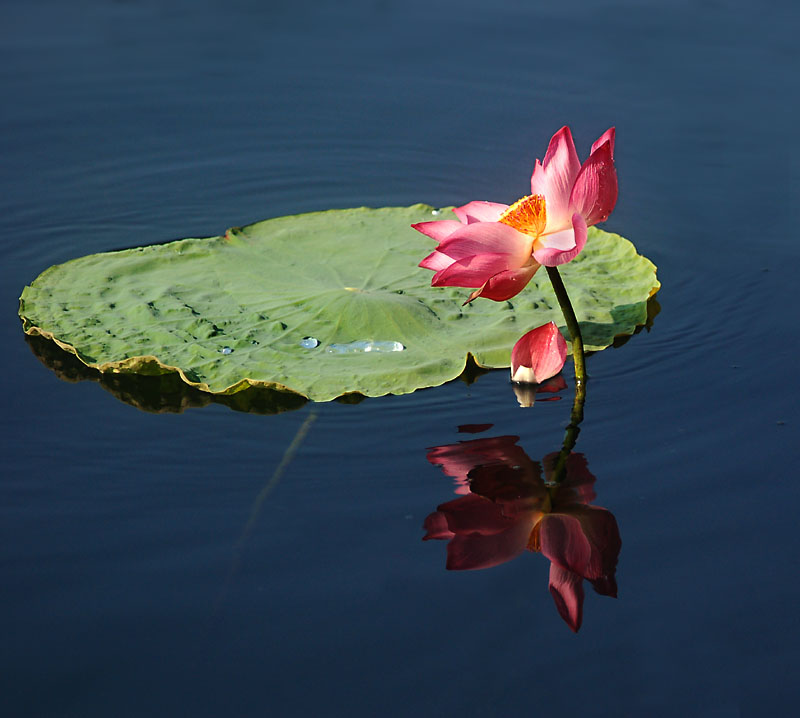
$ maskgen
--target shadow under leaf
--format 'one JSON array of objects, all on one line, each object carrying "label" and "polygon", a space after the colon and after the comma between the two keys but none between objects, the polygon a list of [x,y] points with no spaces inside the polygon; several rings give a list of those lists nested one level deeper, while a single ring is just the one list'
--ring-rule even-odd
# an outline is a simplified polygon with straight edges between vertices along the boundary
[{"label": "shadow under leaf", "polygon": [[222,404],[236,411],[268,415],[299,409],[309,401],[297,393],[251,386],[232,394],[214,394],[196,389],[185,383],[177,373],[138,374],[130,373],[104,373],[87,366],[71,353],[60,348],[53,340],[40,336],[25,335],[25,340],[35,356],[61,379],[70,382],[93,381],[120,400],[141,410],[152,413],[180,413],[190,408],[198,408],[213,404]]}]

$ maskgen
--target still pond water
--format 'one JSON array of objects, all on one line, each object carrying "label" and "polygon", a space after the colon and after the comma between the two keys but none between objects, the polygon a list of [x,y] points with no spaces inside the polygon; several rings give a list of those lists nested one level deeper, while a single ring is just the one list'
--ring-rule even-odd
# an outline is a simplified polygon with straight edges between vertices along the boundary
[{"label": "still pond water", "polygon": [[[774,715],[790,713],[800,697],[796,674],[800,658],[800,581],[797,574],[798,426],[796,285],[798,169],[796,4],[725,2],[438,2],[367,0],[340,3],[156,0],[54,2],[6,0],[0,9],[0,186],[3,405],[2,413],[0,678],[5,716],[251,716]],[[523,194],[535,158],[562,124],[571,124],[581,154],[609,125],[616,125],[620,202],[604,228],[627,236],[660,267],[659,312],[648,330],[587,360],[591,379],[578,445],[583,498],[613,514],[621,538],[614,599],[584,582],[583,624],[576,635],[560,618],[548,589],[549,561],[531,551],[486,570],[448,571],[446,541],[421,541],[438,506],[466,497],[458,470],[498,443],[535,485],[539,462],[561,446],[571,402],[571,364],[563,372],[568,388],[521,410],[504,370],[405,396],[313,405],[271,415],[268,406],[227,406],[169,386],[145,390],[94,381],[49,347],[25,341],[16,314],[18,293],[46,267],[87,253],[210,234],[267,217],[338,207],[509,201]],[[450,461],[450,477],[427,458],[433,446]]]}]

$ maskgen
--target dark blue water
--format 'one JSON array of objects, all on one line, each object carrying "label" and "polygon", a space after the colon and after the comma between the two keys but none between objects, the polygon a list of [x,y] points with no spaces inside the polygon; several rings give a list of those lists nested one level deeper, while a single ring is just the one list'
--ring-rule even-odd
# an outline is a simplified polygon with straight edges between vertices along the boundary
[{"label": "dark blue water", "polygon": [[[3,412],[0,493],[0,678],[5,714],[15,716],[268,715],[684,715],[721,716],[789,714],[800,696],[794,673],[800,659],[797,574],[798,426],[796,285],[798,168],[798,11],[792,3],[696,2],[416,2],[81,1],[66,3],[5,0],[0,9],[0,195]],[[36,359],[15,315],[20,290],[48,266],[89,253],[223,231],[257,219],[334,207],[510,201],[524,194],[534,159],[561,125],[571,124],[581,155],[607,126],[616,125],[620,202],[605,228],[627,236],[659,266],[661,309],[650,331],[588,359],[591,381],[578,446],[594,478],[595,504],[614,513],[622,541],[615,599],[586,590],[582,628],[574,635],[558,615],[548,589],[548,560],[531,552],[486,571],[445,571],[445,542],[422,540],[424,518],[456,497],[453,482],[426,460],[427,448],[476,437],[458,432],[460,424],[492,424],[480,437],[514,435],[533,462],[559,449],[569,417],[570,391],[522,411],[503,371],[407,396],[316,405],[270,416],[180,395],[160,414],[134,407],[153,403]]]}]

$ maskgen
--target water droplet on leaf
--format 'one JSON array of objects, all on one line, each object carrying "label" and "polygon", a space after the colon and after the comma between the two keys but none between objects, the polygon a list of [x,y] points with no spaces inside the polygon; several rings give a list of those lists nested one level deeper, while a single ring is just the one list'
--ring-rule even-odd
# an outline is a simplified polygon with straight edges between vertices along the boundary
[{"label": "water droplet on leaf", "polygon": [[308,336],[303,338],[300,342],[300,346],[304,348],[309,349],[316,348],[319,344],[319,340],[310,336]]},{"label": "water droplet on leaf", "polygon": [[345,344],[331,344],[326,349],[326,353],[341,354],[383,353],[401,351],[405,349],[402,343],[395,341],[383,341],[361,340]]}]

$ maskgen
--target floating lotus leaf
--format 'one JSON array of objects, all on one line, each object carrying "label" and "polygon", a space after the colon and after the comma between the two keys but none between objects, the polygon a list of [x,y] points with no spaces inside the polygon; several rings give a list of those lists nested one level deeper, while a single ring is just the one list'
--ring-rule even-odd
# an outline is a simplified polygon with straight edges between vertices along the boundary
[{"label": "floating lotus leaf", "polygon": [[[409,227],[412,223],[450,215],[422,204],[404,208],[334,210],[277,218],[230,230],[224,236],[180,241],[83,257],[48,269],[23,291],[19,308],[26,334],[47,336],[87,365],[103,372],[177,373],[189,384],[209,393],[231,394],[253,385],[291,391],[321,402],[355,391],[368,396],[409,393],[419,388],[439,385],[460,375],[470,353],[481,367],[508,367],[512,345],[526,331],[552,319],[563,328],[563,320],[545,271],[539,272],[525,290],[510,301],[498,303],[481,299],[462,307],[469,290],[430,287],[431,272],[416,266],[435,244]],[[603,349],[647,320],[646,302],[659,288],[654,265],[622,237],[591,228],[585,252],[561,270],[590,350]],[[405,348],[397,351],[364,351],[365,341],[380,349]]]}]

